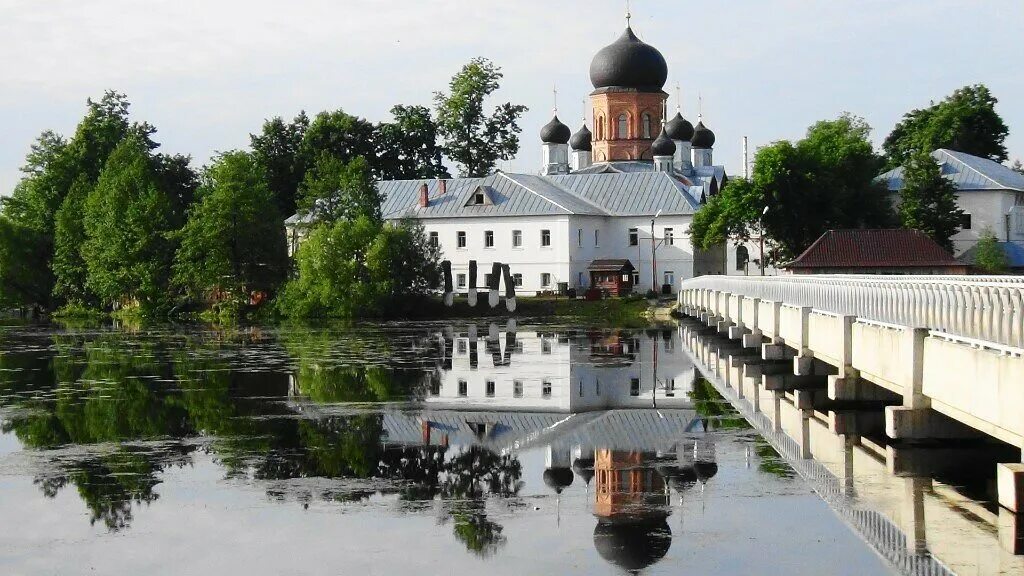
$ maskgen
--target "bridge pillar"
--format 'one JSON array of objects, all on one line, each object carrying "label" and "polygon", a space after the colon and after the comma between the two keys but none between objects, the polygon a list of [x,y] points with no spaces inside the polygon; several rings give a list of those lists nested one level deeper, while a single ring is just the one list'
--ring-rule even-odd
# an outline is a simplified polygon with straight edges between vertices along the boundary
[{"label": "bridge pillar", "polygon": [[810,316],[812,308],[804,306],[799,308],[800,318],[800,327],[799,346],[796,355],[793,360],[794,364],[794,374],[803,376],[813,374],[814,366],[814,356],[812,351],[809,346]]},{"label": "bridge pillar", "polygon": [[742,345],[746,348],[758,348],[762,344],[763,338],[763,334],[759,326],[759,321],[760,298],[752,298],[752,318],[744,318],[744,324],[748,331],[742,335]]},{"label": "bridge pillar", "polygon": [[927,544],[924,499],[924,492],[930,490],[932,481],[928,478],[913,477],[904,479],[905,489],[901,513],[901,528],[905,535],[908,552],[916,555],[925,553],[927,549]]},{"label": "bridge pillar", "polygon": [[1024,513],[1024,463],[1004,463],[997,465],[997,483],[999,504],[1007,509],[1016,513]]},{"label": "bridge pillar", "polygon": [[1018,555],[1024,554],[1024,514],[1018,514],[1010,511],[1004,508],[999,509],[998,527],[999,541],[1004,550],[1011,554]]}]

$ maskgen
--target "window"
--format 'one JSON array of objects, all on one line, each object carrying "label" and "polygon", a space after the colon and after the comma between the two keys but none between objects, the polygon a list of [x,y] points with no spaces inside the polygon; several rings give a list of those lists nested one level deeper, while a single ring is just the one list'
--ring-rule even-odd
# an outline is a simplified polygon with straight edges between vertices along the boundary
[{"label": "window", "polygon": [[736,250],[736,271],[745,271],[749,262],[749,252],[746,246],[738,246]]},{"label": "window", "polygon": [[524,353],[524,343],[522,339],[516,341],[515,346],[515,353],[520,354]]},{"label": "window", "polygon": [[545,229],[541,231],[541,247],[547,247],[551,245],[551,233],[549,229]]},{"label": "window", "polygon": [[457,274],[456,279],[457,277],[457,288],[463,289],[466,288],[467,280],[466,274]]},{"label": "window", "polygon": [[523,395],[523,382],[520,380],[514,380],[513,385],[513,398],[521,398]]},{"label": "window", "polygon": [[583,382],[581,379],[578,383],[578,394],[579,398],[584,396],[584,387]]},{"label": "window", "polygon": [[491,273],[485,273],[484,278],[484,282],[485,286],[489,287],[492,286],[492,282],[493,276]]},{"label": "window", "polygon": [[633,271],[632,274],[632,284],[637,287],[640,283],[640,276],[638,271]]},{"label": "window", "polygon": [[546,399],[551,397],[552,391],[552,385],[550,381],[546,380],[542,382],[542,397]]},{"label": "window", "polygon": [[664,244],[669,246],[674,245],[674,233],[673,228],[664,228]]},{"label": "window", "polygon": [[675,397],[675,392],[674,379],[666,379],[666,388],[665,397]]},{"label": "window", "polygon": [[552,349],[550,340],[545,338],[541,338],[541,352],[546,355],[551,354]]},{"label": "window", "polygon": [[628,116],[625,114],[621,114],[618,118],[618,130],[616,135],[618,139],[628,139]]},{"label": "window", "polygon": [[581,272],[578,273],[578,277],[577,286],[579,287],[583,287],[584,285],[584,274]]},{"label": "window", "polygon": [[512,275],[513,283],[514,287],[521,287],[523,282],[523,279],[522,274],[517,273]]},{"label": "window", "polygon": [[599,141],[604,140],[604,121],[603,117],[597,117],[595,121],[597,134],[597,140]]},{"label": "window", "polygon": [[458,395],[461,397],[466,397],[468,394],[468,384],[466,380],[460,379],[458,382]]},{"label": "window", "polygon": [[512,230],[512,246],[516,248],[522,247],[522,230]]},{"label": "window", "polygon": [[638,230],[637,228],[630,228],[628,234],[629,246],[638,246],[639,243]]},{"label": "window", "polygon": [[652,138],[651,123],[651,117],[649,113],[644,113],[642,116],[642,131],[644,139],[648,139]]},{"label": "window", "polygon": [[486,397],[495,397],[495,390],[496,386],[494,380],[486,380]]},{"label": "window", "polygon": [[429,241],[430,245],[436,247],[439,245],[439,241],[438,232],[433,231],[429,233]]},{"label": "window", "polygon": [[464,339],[458,339],[457,342],[457,352],[461,355],[467,354],[467,341]]},{"label": "window", "polygon": [[457,231],[457,248],[463,249],[466,248],[467,243],[466,240],[466,232],[462,231]]},{"label": "window", "polygon": [[664,271],[664,284],[671,286],[675,285],[674,284],[674,271]]},{"label": "window", "polygon": [[494,248],[494,235],[493,231],[488,230],[484,232],[484,244],[486,248]]},{"label": "window", "polygon": [[431,379],[431,387],[430,391],[431,395],[436,397],[440,395],[441,387],[441,383],[440,379],[435,377]]},{"label": "window", "polygon": [[549,273],[542,273],[541,276],[541,286],[544,287],[549,287],[551,283],[551,274]]},{"label": "window", "polygon": [[595,247],[599,247],[599,230],[595,228],[594,235],[594,245]]},{"label": "window", "polygon": [[483,191],[475,193],[474,198],[473,200],[475,204],[480,205],[484,204],[485,200],[485,197]]},{"label": "window", "polygon": [[583,240],[582,239],[583,234],[583,230],[581,227],[578,231],[577,239],[579,248],[580,247],[582,247]]},{"label": "window", "polygon": [[960,223],[960,227],[964,230],[972,230],[972,215],[969,213],[965,213],[961,215]]},{"label": "window", "polygon": [[600,389],[601,387],[600,381],[599,379],[595,379],[595,395],[600,397],[601,393]]},{"label": "window", "polygon": [[640,382],[639,378],[632,378],[630,384],[630,396],[636,397],[640,395]]}]

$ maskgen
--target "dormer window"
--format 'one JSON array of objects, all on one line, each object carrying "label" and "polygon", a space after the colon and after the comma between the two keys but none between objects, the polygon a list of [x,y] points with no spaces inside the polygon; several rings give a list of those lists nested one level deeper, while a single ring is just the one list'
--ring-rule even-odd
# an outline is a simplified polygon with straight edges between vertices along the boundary
[{"label": "dormer window", "polygon": [[479,186],[472,192],[465,206],[480,206],[493,205],[493,194],[491,189],[487,186]]}]

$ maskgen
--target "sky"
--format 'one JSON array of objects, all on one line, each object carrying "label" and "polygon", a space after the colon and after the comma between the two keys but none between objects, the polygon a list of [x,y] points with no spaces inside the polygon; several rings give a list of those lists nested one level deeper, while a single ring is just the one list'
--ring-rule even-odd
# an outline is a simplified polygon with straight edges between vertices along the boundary
[{"label": "sky", "polygon": [[[559,117],[576,130],[582,121],[584,100],[592,89],[587,75],[592,55],[618,37],[624,28],[624,0],[361,0],[88,0],[0,0],[0,121],[0,194],[8,194],[20,177],[19,169],[32,141],[46,128],[70,136],[85,111],[85,101],[113,88],[129,95],[134,119],[155,124],[162,152],[190,154],[198,167],[218,151],[244,148],[266,118],[337,109],[375,121],[387,120],[393,104],[431,104],[433,91],[445,89],[451,76],[469,59],[483,55],[503,68],[504,80],[492,103],[509,101],[530,107],[522,119],[521,149],[517,158],[500,166],[504,170],[534,173],[540,169],[539,129],[550,119],[557,85]],[[670,108],[676,107],[675,84],[681,85],[683,115],[695,122],[700,94],[704,123],[716,133],[715,160],[733,174],[742,172],[741,138],[749,137],[750,151],[776,140],[800,138],[810,124],[851,111],[874,127],[873,139],[878,146],[904,113],[938,100],[965,84],[985,83],[1000,101],[996,108],[1010,128],[1009,157],[1024,159],[1024,0],[704,0],[632,0],[633,26],[638,35],[663,53],[669,65]]]}]

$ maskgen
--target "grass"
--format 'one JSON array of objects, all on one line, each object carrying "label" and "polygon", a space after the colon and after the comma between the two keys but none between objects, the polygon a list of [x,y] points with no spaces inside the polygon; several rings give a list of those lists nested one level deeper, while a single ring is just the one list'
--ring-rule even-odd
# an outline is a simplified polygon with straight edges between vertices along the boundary
[{"label": "grass", "polygon": [[589,325],[602,325],[622,327],[648,327],[651,323],[648,313],[650,308],[647,299],[637,296],[589,301],[578,299],[558,298],[550,296],[538,297],[517,297],[517,310],[513,314],[507,311],[503,302],[492,310],[487,304],[487,296],[484,292],[479,299],[476,307],[469,307],[466,297],[458,297],[451,308],[445,307],[439,298],[432,298],[417,309],[416,319],[436,319],[481,317],[554,318],[561,320],[569,320]]}]

